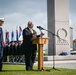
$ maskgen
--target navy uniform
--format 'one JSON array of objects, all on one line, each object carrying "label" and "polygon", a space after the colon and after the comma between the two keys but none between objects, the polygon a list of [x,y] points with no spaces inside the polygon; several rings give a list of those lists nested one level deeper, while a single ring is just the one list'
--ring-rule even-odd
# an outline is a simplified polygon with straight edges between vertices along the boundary
[{"label": "navy uniform", "polygon": [[10,55],[15,55],[15,44],[13,40],[10,46]]},{"label": "navy uniform", "polygon": [[17,46],[18,46],[18,42],[16,42],[15,45],[15,52],[14,50],[15,53],[13,54],[18,55],[18,51]]},{"label": "navy uniform", "polygon": [[22,45],[20,40],[17,47],[18,55],[23,55],[22,52]]},{"label": "navy uniform", "polygon": [[7,43],[4,47],[3,52],[4,57],[3,58],[4,60],[2,61],[6,62],[7,60],[7,59],[9,48],[8,44]]},{"label": "navy uniform", "polygon": [[[1,25],[2,27],[1,22],[5,22],[4,21],[4,19],[0,19],[0,71],[2,71],[2,64],[3,52],[3,31]],[[2,24],[3,24],[4,23],[2,23]]]}]

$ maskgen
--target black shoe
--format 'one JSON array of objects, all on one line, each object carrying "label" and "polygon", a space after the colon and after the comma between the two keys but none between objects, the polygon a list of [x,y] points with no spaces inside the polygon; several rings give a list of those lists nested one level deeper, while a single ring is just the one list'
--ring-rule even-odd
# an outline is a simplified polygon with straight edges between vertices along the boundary
[{"label": "black shoe", "polygon": [[26,71],[32,71],[28,69],[27,69]]},{"label": "black shoe", "polygon": [[26,68],[26,71],[30,71],[31,69],[30,68]]}]

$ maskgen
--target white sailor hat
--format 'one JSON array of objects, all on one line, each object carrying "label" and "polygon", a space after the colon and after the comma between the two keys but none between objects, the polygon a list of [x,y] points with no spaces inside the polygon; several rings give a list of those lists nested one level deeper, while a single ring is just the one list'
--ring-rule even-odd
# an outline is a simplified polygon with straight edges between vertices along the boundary
[{"label": "white sailor hat", "polygon": [[0,21],[3,21],[3,23],[5,19],[4,18],[0,18]]}]

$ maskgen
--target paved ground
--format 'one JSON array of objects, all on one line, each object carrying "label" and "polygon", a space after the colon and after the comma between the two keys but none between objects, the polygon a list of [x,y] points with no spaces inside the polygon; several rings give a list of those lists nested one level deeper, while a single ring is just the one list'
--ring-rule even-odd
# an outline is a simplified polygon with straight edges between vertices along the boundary
[{"label": "paved ground", "polygon": [[[55,67],[58,68],[67,68],[72,69],[76,69],[76,60],[67,60],[63,61],[55,61]],[[44,61],[44,66],[47,67],[45,66],[49,67],[53,67],[53,62],[51,61]],[[33,65],[37,66],[38,64],[37,60],[36,63]]]}]

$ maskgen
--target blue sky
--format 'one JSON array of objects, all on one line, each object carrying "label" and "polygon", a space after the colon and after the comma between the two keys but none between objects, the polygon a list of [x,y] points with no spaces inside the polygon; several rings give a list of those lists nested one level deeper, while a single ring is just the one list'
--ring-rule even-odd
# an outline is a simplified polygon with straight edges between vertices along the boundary
[{"label": "blue sky", "polygon": [[[37,25],[41,25],[43,27],[47,29],[47,1],[45,0],[0,0],[0,17],[4,17],[5,19],[5,23],[3,27],[4,31],[7,29],[10,33],[11,35],[11,31],[14,30],[15,31],[17,26],[21,26],[23,28],[27,26],[27,22],[29,21],[33,21],[34,25],[35,25],[35,28],[39,34],[39,31],[36,27]],[[70,9],[69,16],[70,14],[71,25],[74,29],[73,35],[74,33],[74,40],[76,37],[76,33],[75,35],[76,29],[76,24],[75,26],[76,22],[76,9],[75,11],[76,4],[76,0],[70,0]],[[46,35],[46,32],[45,33]]]}]

